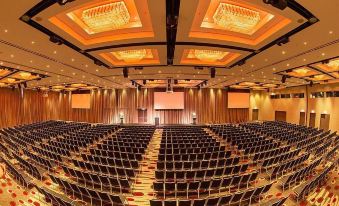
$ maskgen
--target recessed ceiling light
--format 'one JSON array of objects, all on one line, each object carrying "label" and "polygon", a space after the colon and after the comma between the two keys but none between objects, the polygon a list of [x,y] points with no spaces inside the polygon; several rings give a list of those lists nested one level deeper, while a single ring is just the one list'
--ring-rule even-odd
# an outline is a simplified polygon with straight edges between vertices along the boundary
[{"label": "recessed ceiling light", "polygon": [[85,66],[86,67],[88,67],[87,63]]},{"label": "recessed ceiling light", "polygon": [[276,68],[272,68],[273,71],[276,71]]},{"label": "recessed ceiling light", "polygon": [[307,45],[307,42],[302,43],[305,45]]},{"label": "recessed ceiling light", "polygon": [[47,68],[51,67],[49,66],[51,65],[46,65]]},{"label": "recessed ceiling light", "polygon": [[77,74],[73,72],[72,74],[75,75]]},{"label": "recessed ceiling light", "polygon": [[285,65],[287,66],[287,67],[291,65],[289,63]]},{"label": "recessed ceiling light", "polygon": [[284,51],[282,51],[282,54],[286,54],[286,52]]},{"label": "recessed ceiling light", "polygon": [[12,58],[14,58],[14,55],[12,54],[9,56]]},{"label": "recessed ceiling light", "polygon": [[329,34],[333,34],[333,31],[329,31]]},{"label": "recessed ceiling light", "polygon": [[267,60],[269,59],[265,59],[265,62],[269,61]]},{"label": "recessed ceiling light", "polygon": [[325,56],[325,53],[320,54],[323,56]]},{"label": "recessed ceiling light", "polygon": [[55,54],[58,52],[56,51],[52,52]]},{"label": "recessed ceiling light", "polygon": [[96,72],[99,72],[98,68],[97,70],[96,68]]},{"label": "recessed ceiling light", "polygon": [[71,61],[74,62],[76,60],[72,58]]},{"label": "recessed ceiling light", "polygon": [[253,63],[251,66],[252,67],[254,67]]},{"label": "recessed ceiling light", "polygon": [[59,71],[63,72],[65,70],[62,69]]},{"label": "recessed ceiling light", "polygon": [[305,57],[303,60],[304,61],[306,61]]}]

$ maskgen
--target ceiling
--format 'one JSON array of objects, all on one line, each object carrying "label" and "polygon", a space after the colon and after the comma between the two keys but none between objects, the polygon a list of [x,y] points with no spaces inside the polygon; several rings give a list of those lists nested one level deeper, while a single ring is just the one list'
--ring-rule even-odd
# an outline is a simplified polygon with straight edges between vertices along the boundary
[{"label": "ceiling", "polygon": [[[255,83],[245,88],[259,89],[272,88],[272,84],[279,88],[307,84],[311,81],[325,83],[338,82],[338,65],[333,61],[339,57],[339,25],[333,22],[339,18],[339,4],[338,0],[327,0],[323,5],[316,1],[300,0],[296,1],[288,0],[288,7],[282,10],[265,3],[261,0],[170,0],[163,1],[155,0],[77,0],[61,5],[55,0],[26,0],[18,4],[14,1],[4,1],[0,9],[0,66],[47,76],[44,78],[27,82],[29,88],[54,86],[65,84],[68,88],[71,83],[82,83],[103,88],[120,88],[133,87],[131,79],[144,87],[164,87],[168,78],[179,80],[178,87],[195,87],[208,80],[202,87],[213,88],[222,88],[226,86],[240,87],[245,81]],[[106,14],[106,19],[95,15],[101,12],[99,8],[114,11]],[[211,78],[211,67],[216,67],[216,78]],[[123,77],[123,67],[128,67],[128,78]],[[280,83],[283,74],[289,77],[284,84]],[[120,19],[114,22],[110,21],[107,16]],[[119,10],[120,14],[115,13],[114,9]],[[299,73],[293,70],[301,69]],[[239,13],[231,14],[235,10]],[[225,14],[230,15],[226,19]]]}]

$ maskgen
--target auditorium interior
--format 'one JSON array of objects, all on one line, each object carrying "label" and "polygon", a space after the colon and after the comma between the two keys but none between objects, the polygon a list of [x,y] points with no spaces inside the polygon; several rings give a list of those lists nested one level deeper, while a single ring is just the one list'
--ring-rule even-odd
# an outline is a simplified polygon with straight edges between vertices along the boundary
[{"label": "auditorium interior", "polygon": [[338,165],[339,123],[339,0],[101,0],[2,0],[0,4],[0,206],[250,206],[339,206],[339,169]]}]

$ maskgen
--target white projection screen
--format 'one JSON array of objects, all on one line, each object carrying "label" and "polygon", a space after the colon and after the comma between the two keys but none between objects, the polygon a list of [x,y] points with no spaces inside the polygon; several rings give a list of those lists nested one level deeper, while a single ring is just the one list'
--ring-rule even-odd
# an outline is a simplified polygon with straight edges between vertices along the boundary
[{"label": "white projection screen", "polygon": [[72,94],[72,108],[85,109],[90,109],[90,94]]},{"label": "white projection screen", "polygon": [[250,94],[248,93],[235,93],[229,92],[228,95],[228,108],[249,108],[250,100]]},{"label": "white projection screen", "polygon": [[158,110],[175,109],[184,109],[184,92],[175,92],[171,93],[163,92],[155,92],[154,95],[154,109]]}]

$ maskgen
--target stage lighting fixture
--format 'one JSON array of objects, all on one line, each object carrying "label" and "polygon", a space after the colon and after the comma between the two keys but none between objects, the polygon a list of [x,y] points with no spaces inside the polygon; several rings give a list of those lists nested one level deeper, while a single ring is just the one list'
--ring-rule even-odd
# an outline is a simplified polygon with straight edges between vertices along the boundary
[{"label": "stage lighting fixture", "polygon": [[147,81],[148,80],[143,80],[143,84],[146,85]]},{"label": "stage lighting fixture", "polygon": [[274,7],[279,8],[277,9],[284,10],[287,6],[287,0],[264,0],[262,1],[266,4],[269,4],[273,6]]},{"label": "stage lighting fixture", "polygon": [[76,0],[56,0],[58,4],[62,6],[68,3],[75,1]]},{"label": "stage lighting fixture", "polygon": [[64,43],[62,39],[60,37],[53,35],[51,36],[50,36],[49,40],[53,43],[54,43],[58,45],[62,45]]},{"label": "stage lighting fixture", "polygon": [[174,84],[178,84],[178,79],[174,79]]},{"label": "stage lighting fixture", "polygon": [[103,63],[102,62],[98,60],[94,60],[94,64],[95,64],[99,66],[103,66]]},{"label": "stage lighting fixture", "polygon": [[243,60],[239,61],[240,62],[236,65],[240,66],[244,65],[246,62],[245,60]]},{"label": "stage lighting fixture", "polygon": [[133,87],[135,84],[135,83],[132,79],[131,82]]},{"label": "stage lighting fixture", "polygon": [[138,85],[137,88],[140,92],[141,89],[141,85]]},{"label": "stage lighting fixture", "polygon": [[128,78],[128,69],[129,68],[125,67],[123,69],[123,74],[124,78]]},{"label": "stage lighting fixture", "polygon": [[19,90],[20,88],[21,90],[21,84],[17,84]]},{"label": "stage lighting fixture", "polygon": [[215,78],[216,74],[216,72],[215,67],[211,67],[210,70],[210,76],[211,78]]},{"label": "stage lighting fixture", "polygon": [[134,70],[143,70],[143,67],[139,66],[134,68],[136,69]]},{"label": "stage lighting fixture", "polygon": [[27,82],[24,82],[23,84],[24,88],[27,88]]},{"label": "stage lighting fixture", "polygon": [[285,75],[283,75],[281,81],[283,83],[285,83],[287,78],[287,76]]},{"label": "stage lighting fixture", "polygon": [[313,85],[313,81],[310,81],[310,87],[314,86]]},{"label": "stage lighting fixture", "polygon": [[329,64],[330,61],[328,60],[324,60],[320,62],[323,64]]},{"label": "stage lighting fixture", "polygon": [[276,41],[278,42],[276,42],[278,46],[282,46],[283,44],[287,44],[290,40],[289,41],[289,37],[283,37],[280,39]]}]

